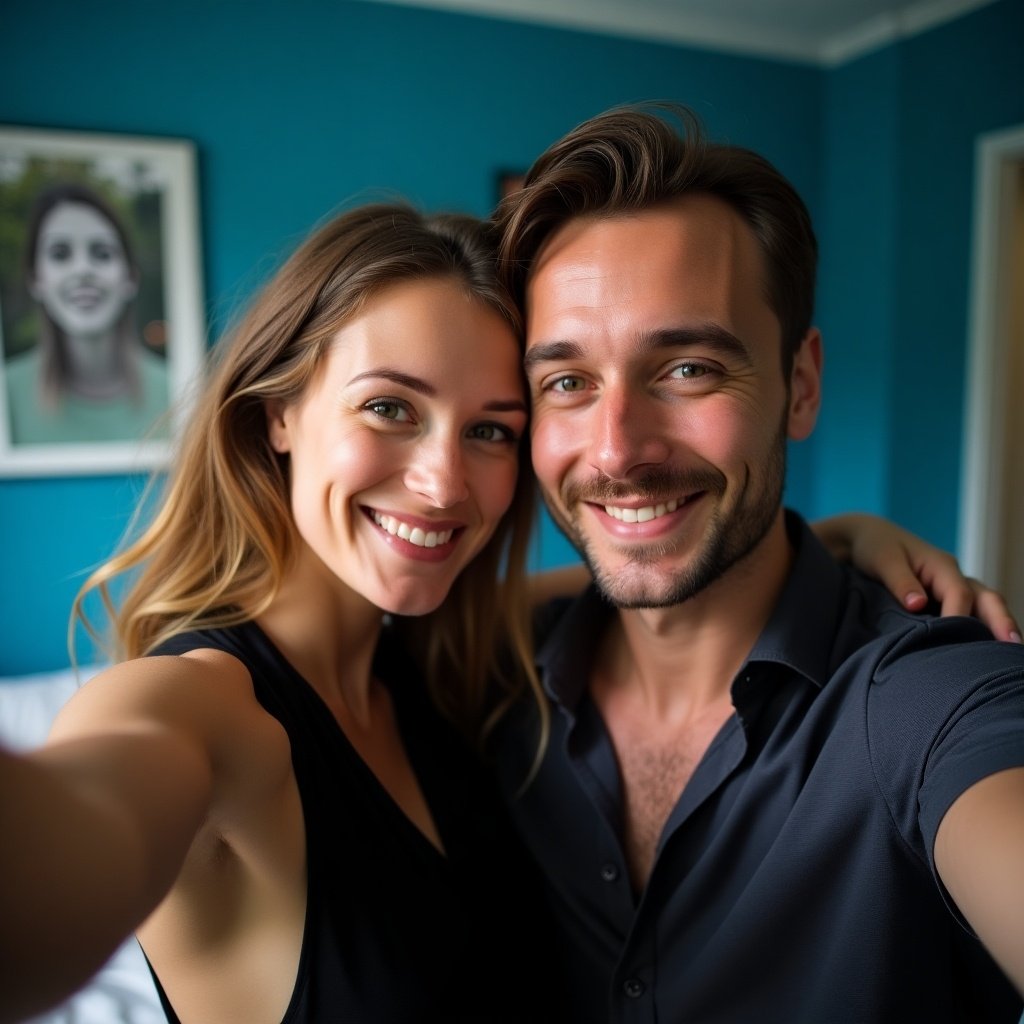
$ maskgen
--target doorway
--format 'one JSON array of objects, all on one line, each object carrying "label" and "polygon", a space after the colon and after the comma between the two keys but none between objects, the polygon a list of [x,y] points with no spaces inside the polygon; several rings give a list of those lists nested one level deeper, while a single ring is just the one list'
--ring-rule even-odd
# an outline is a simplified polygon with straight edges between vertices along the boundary
[{"label": "doorway", "polygon": [[1015,615],[1024,619],[1024,130],[1023,126],[980,136],[977,142],[974,247],[972,271],[969,360],[961,484],[959,555],[966,572],[988,582],[1005,594]]}]

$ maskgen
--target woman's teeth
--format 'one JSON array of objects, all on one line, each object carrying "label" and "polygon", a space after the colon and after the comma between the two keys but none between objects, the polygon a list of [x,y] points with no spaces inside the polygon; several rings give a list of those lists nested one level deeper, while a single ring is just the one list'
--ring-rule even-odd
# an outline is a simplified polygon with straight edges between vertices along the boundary
[{"label": "woman's teeth", "polygon": [[454,530],[432,531],[425,531],[419,527],[412,527],[394,517],[374,512],[372,516],[375,523],[387,532],[417,546],[432,548],[449,542],[453,534]]}]

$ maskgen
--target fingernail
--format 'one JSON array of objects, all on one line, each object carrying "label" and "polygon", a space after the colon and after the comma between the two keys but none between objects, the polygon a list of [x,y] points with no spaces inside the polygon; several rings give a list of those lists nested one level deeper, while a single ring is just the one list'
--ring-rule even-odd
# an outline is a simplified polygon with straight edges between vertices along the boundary
[{"label": "fingernail", "polygon": [[911,591],[905,595],[905,602],[908,606],[920,603],[926,600],[925,596],[923,593],[916,591]]},{"label": "fingernail", "polygon": [[1022,637],[1020,633],[1016,631],[1011,631],[1009,635],[1010,640],[1015,643],[1022,643]]}]

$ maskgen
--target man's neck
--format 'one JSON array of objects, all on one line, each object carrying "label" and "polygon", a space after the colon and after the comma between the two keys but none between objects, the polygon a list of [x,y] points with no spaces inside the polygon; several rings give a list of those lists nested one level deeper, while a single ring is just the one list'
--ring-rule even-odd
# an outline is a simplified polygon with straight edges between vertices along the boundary
[{"label": "man's neck", "polygon": [[729,699],[731,683],[770,617],[787,578],[793,554],[786,534],[782,510],[758,547],[695,597],[670,608],[619,610],[605,635],[596,664],[603,667],[593,681],[598,689],[621,688],[631,692],[631,699],[646,704],[650,713],[660,719],[699,716],[705,708]]}]

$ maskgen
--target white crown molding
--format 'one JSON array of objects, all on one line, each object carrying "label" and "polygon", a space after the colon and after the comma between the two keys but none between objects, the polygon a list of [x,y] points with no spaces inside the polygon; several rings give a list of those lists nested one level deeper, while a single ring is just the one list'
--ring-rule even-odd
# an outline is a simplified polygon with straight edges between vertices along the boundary
[{"label": "white crown molding", "polygon": [[811,42],[805,35],[765,31],[720,20],[685,14],[636,2],[627,7],[615,0],[520,0],[371,0],[371,2],[443,10],[473,15],[511,20],[658,42],[807,63]]},{"label": "white crown molding", "polygon": [[993,3],[996,0],[923,0],[898,12],[868,19],[850,31],[837,34],[827,39],[820,48],[816,62],[825,67],[836,67],[903,39],[907,39]]},{"label": "white crown molding", "polygon": [[882,47],[968,13],[997,0],[924,0],[898,12],[870,18],[849,31],[830,35],[802,31],[765,30],[763,26],[745,25],[735,18],[715,19],[633,0],[628,5],[617,0],[435,0],[365,0],[372,2],[448,11],[573,29],[834,68]]}]

